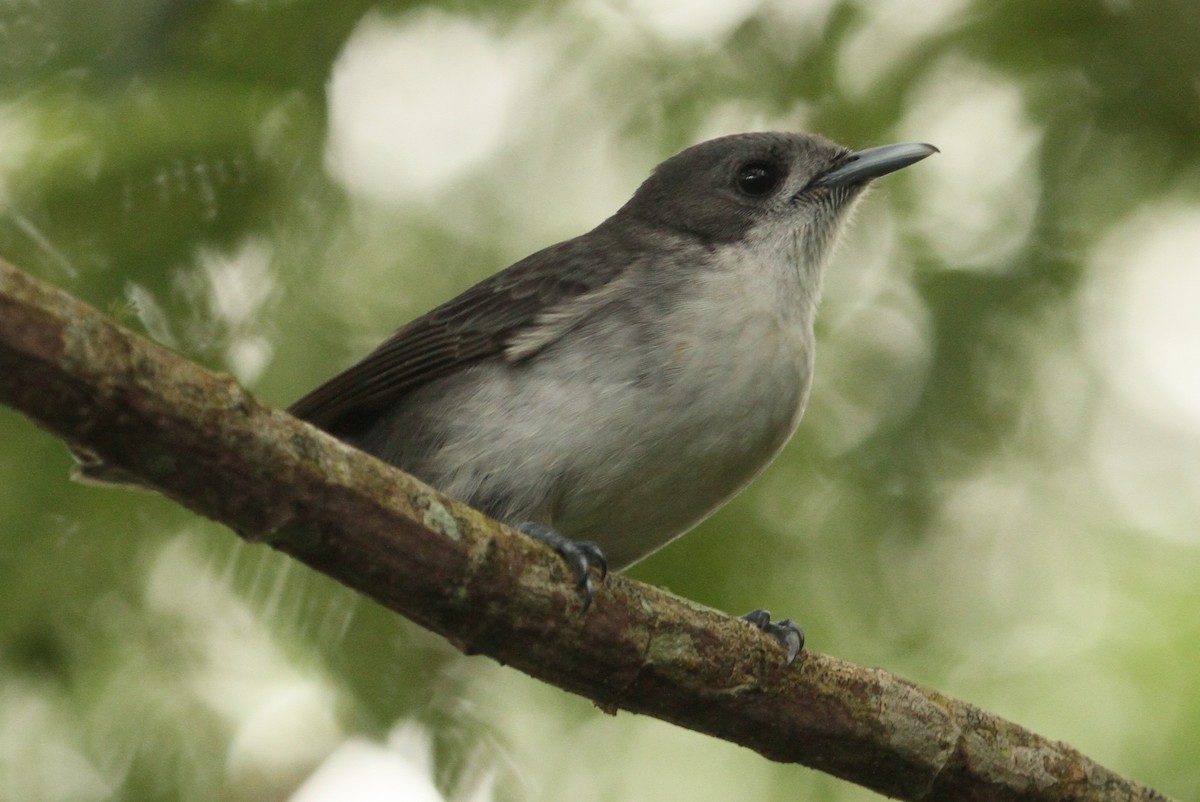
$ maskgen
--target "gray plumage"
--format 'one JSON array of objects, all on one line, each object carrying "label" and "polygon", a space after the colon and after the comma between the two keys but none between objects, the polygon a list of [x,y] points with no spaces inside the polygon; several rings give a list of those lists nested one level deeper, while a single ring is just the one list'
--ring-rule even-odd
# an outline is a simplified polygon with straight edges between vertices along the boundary
[{"label": "gray plumage", "polygon": [[691,528],[743,488],[773,459],[797,427],[808,396],[813,366],[813,323],[827,254],[848,211],[868,180],[926,157],[933,147],[901,144],[855,154],[826,140],[802,134],[760,133],[724,137],[689,148],[660,165],[621,209],[591,232],[535,253],[408,324],[358,364],[297,401],[291,412],[509,524],[535,521],[571,538],[596,541],[614,568],[626,567]]}]

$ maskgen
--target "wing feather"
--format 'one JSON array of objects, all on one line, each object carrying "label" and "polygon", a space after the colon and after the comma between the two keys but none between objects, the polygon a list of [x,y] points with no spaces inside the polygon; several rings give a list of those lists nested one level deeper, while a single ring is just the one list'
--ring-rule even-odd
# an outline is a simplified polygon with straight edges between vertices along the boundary
[{"label": "wing feather", "polygon": [[[475,285],[462,294],[405,325],[361,361],[321,385],[288,408],[292,414],[335,434],[350,434],[370,423],[378,413],[416,388],[484,359],[501,356],[516,361],[527,358],[550,344],[598,306],[594,303],[577,303],[582,297],[601,298],[607,294],[602,291],[632,264],[631,252],[602,225],[588,234],[544,249]],[[574,266],[569,272],[562,270],[564,264]]]}]

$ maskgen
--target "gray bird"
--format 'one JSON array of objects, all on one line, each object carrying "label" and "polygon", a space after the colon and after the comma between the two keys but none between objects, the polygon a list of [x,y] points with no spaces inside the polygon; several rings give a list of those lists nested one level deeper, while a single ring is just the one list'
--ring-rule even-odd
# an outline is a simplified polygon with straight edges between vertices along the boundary
[{"label": "gray bird", "polygon": [[[773,460],[794,432],[805,407],[813,374],[815,316],[825,263],[842,223],[869,180],[915,163],[937,151],[931,144],[898,144],[854,152],[817,136],[791,133],[749,133],[718,138],[689,148],[660,164],[623,207],[589,233],[546,248],[502,270],[403,327],[368,356],[292,405],[291,413],[551,546],[572,566],[588,605],[592,592],[589,568],[625,568],[694,527],[739,492]],[[804,642],[800,627],[757,610],[745,617],[782,641],[791,660]]]}]

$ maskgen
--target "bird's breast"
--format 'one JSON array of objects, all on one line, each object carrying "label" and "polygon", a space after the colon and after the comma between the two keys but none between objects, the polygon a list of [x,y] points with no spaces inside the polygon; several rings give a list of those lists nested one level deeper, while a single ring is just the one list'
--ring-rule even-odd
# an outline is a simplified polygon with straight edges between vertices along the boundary
[{"label": "bird's breast", "polygon": [[709,452],[717,462],[722,457],[735,463],[761,455],[764,462],[772,458],[794,430],[806,400],[812,369],[812,342],[811,323],[785,306],[784,299],[766,297],[758,287],[723,281],[715,290],[722,298],[698,297],[677,313],[675,323],[667,328],[674,341],[672,351],[674,363],[666,371],[674,383],[672,390],[678,404],[706,427],[718,427],[720,445]]},{"label": "bird's breast", "polygon": [[[577,453],[580,483],[560,507],[562,527],[599,542],[616,566],[635,560],[693,527],[747,485],[779,452],[796,428],[806,400],[812,368],[811,326],[800,316],[780,311],[780,300],[734,284],[713,288],[713,297],[701,292],[676,305],[665,319],[658,321],[649,380],[596,396],[594,413],[601,430],[589,441],[586,458]],[[725,292],[722,304],[714,294]]]}]

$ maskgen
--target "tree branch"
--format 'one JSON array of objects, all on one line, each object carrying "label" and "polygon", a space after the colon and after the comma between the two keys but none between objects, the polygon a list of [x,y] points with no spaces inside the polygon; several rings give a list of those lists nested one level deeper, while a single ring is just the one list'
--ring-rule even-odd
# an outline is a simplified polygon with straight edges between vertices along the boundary
[{"label": "tree branch", "polygon": [[588,699],[609,713],[621,709],[646,714],[753,749],[772,760],[801,763],[892,796],[913,800],[1166,800],[1164,796],[1106,770],[1064,743],[1050,741],[986,712],[889,674],[807,651],[789,668],[777,643],[746,623],[621,576],[608,576],[586,616],[563,562],[543,547],[417,481],[253,398],[230,377],[213,374],[116,325],[90,307],[0,261],[0,399],[57,436],[91,452],[187,507],[305,563],[448,639],[464,652],[484,654]]}]

